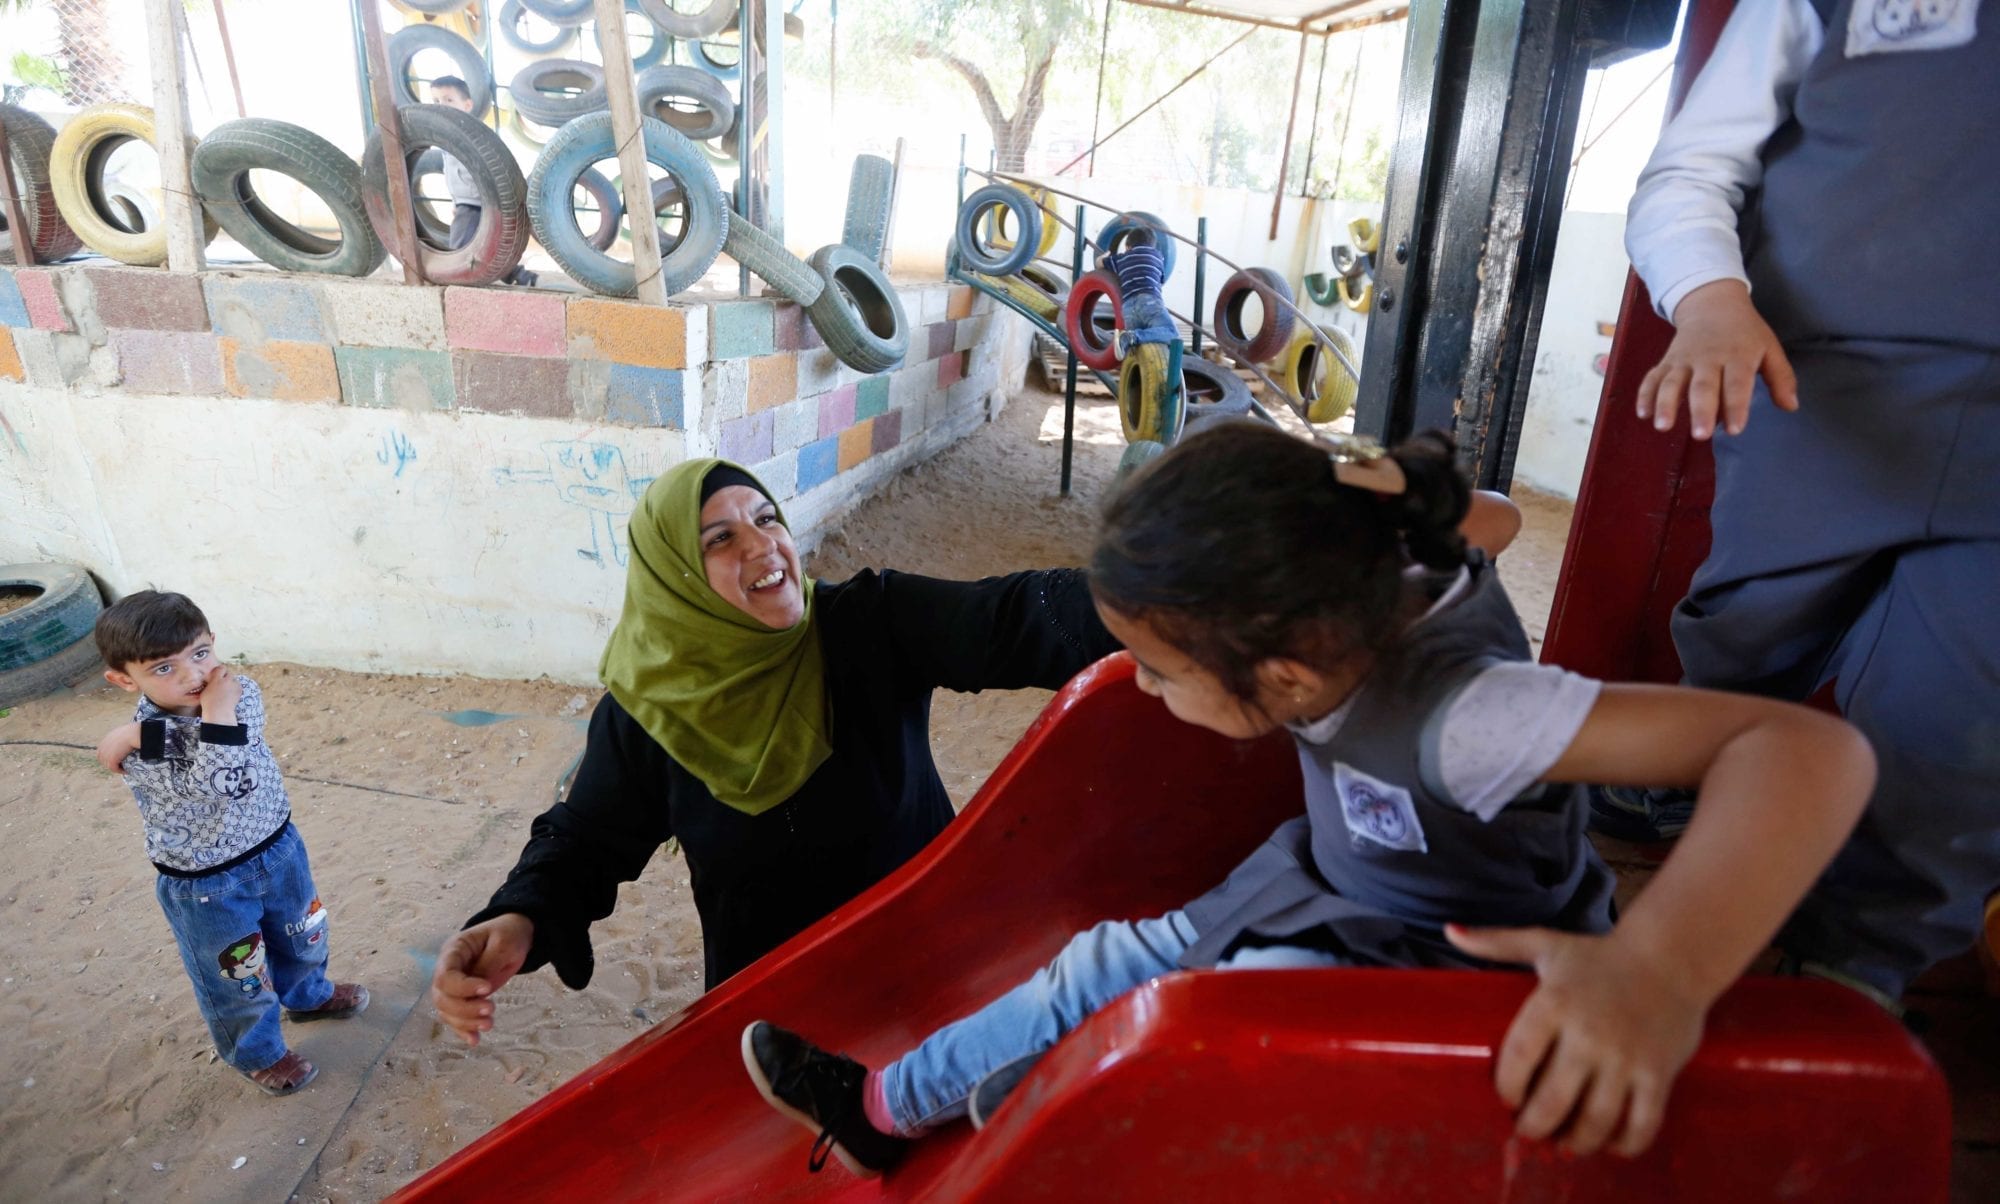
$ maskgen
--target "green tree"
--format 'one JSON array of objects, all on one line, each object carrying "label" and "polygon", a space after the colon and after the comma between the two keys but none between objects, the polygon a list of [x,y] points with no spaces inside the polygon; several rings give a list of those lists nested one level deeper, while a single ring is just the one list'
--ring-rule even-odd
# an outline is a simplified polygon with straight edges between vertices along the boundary
[{"label": "green tree", "polygon": [[[922,0],[893,7],[914,56],[938,62],[959,76],[971,89],[992,134],[998,168],[1004,171],[1021,171],[1043,108],[1048,81],[1059,49],[1093,27],[1096,7],[1081,0]],[[1012,113],[1003,112],[997,89],[1015,84]],[[1021,58],[1017,85],[1012,65],[1004,65],[1006,52],[1018,48]]]},{"label": "green tree", "polygon": [[123,65],[110,42],[110,20],[102,0],[0,0],[0,14],[25,11],[39,4],[55,7],[58,17],[58,43],[54,58],[60,69],[65,99],[78,107],[124,98]]}]

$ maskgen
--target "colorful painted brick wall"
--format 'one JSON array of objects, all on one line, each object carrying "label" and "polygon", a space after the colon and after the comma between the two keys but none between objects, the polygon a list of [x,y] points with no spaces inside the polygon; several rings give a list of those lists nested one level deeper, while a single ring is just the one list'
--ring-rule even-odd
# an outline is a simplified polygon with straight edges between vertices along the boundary
[{"label": "colorful painted brick wall", "polygon": [[773,488],[804,544],[902,468],[935,453],[988,417],[1026,365],[1026,328],[968,290],[939,283],[899,286],[913,334],[901,368],[869,378],[838,363],[793,304],[736,297],[662,307],[539,290],[430,288],[252,272],[181,275],[131,267],[0,268],[0,513],[0,562],[60,560],[86,564],[116,592],[156,585],[194,593],[245,654],[351,668],[589,679],[622,597],[626,518],[649,480],[682,458],[716,454],[748,464]]}]

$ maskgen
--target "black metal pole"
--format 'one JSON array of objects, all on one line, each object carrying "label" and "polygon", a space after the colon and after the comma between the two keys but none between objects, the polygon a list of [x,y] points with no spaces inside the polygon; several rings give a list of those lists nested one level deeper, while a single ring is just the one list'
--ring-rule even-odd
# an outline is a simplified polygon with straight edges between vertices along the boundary
[{"label": "black metal pole", "polygon": [[[1063,445],[1060,484],[1060,493],[1066,497],[1071,491],[1076,387],[1078,360],[1073,346],[1065,342],[1068,349],[1066,369]],[[1082,274],[1084,247],[1083,225],[1084,217],[1084,205],[1079,203],[1075,209],[1072,279],[1073,284]]]}]

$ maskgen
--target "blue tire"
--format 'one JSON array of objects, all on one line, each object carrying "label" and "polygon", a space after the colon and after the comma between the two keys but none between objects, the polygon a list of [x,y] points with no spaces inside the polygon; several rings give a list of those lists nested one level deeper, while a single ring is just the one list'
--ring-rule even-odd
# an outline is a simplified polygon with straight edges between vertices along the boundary
[{"label": "blue tire", "polygon": [[[968,196],[959,211],[955,233],[962,263],[973,271],[996,276],[1012,275],[1032,262],[1041,239],[1042,210],[1025,193],[1009,185],[994,184],[981,188]],[[1005,209],[1013,215],[1016,232],[1012,245],[1003,249],[988,244],[980,235],[979,226],[986,211],[996,207]]]},{"label": "blue tire", "polygon": [[[646,69],[664,61],[669,53],[673,39],[655,23],[636,0],[625,0],[625,12],[647,16],[648,39],[645,51],[632,54],[632,66],[635,71]],[[601,58],[603,42],[603,30],[593,27]]]},{"label": "blue tire", "polygon": [[592,18],[594,9],[593,0],[523,0],[526,7],[550,22],[565,26],[581,25]]},{"label": "blue tire", "polygon": [[725,82],[734,82],[740,79],[741,73],[740,62],[719,63],[712,58],[704,41],[692,40],[684,44],[690,60],[694,65]]},{"label": "blue tire", "polygon": [[904,361],[909,345],[908,320],[895,290],[876,262],[853,248],[834,243],[817,251],[809,262],[825,283],[819,295],[807,308],[807,317],[835,357],[853,369],[871,374],[887,371]]},{"label": "blue tire", "polygon": [[1149,227],[1157,232],[1154,240],[1162,254],[1163,281],[1171,278],[1174,269],[1176,240],[1168,236],[1168,228],[1162,219],[1146,211],[1130,211],[1115,216],[1102,227],[1094,244],[1100,255],[1112,253],[1119,249],[1119,243],[1135,229]]},{"label": "blue tire", "polygon": [[[616,157],[616,146],[608,111],[583,115],[563,126],[544,148],[528,181],[528,210],[536,239],[573,280],[599,294],[630,297],[637,292],[635,267],[592,247],[576,222],[572,201],[574,184],[594,162]],[[685,198],[683,234],[671,252],[662,255],[661,276],[669,296],[685,290],[698,281],[719,255],[727,232],[728,215],[714,171],[692,142],[659,119],[641,118],[646,159],[673,177]]]}]

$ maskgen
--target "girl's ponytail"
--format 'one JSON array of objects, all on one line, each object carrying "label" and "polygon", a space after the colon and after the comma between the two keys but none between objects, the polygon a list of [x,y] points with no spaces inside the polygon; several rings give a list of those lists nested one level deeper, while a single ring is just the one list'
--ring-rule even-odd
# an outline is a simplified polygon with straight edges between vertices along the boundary
[{"label": "girl's ponytail", "polygon": [[1408,485],[1402,494],[1380,499],[1389,510],[1412,559],[1432,569],[1451,570],[1464,563],[1465,544],[1459,529],[1471,503],[1470,484],[1457,467],[1453,444],[1445,434],[1436,430],[1421,432],[1389,450],[1389,455],[1401,469]]}]

